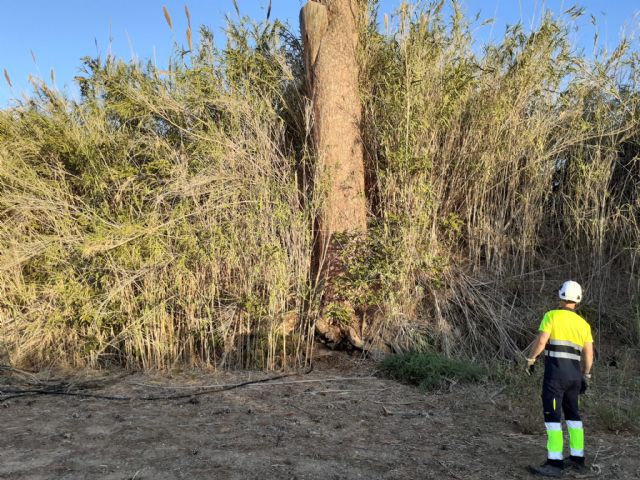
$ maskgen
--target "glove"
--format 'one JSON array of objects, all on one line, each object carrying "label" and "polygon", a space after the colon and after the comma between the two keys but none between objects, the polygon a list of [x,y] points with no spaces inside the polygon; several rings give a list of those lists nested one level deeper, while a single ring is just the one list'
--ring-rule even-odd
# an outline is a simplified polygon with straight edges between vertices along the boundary
[{"label": "glove", "polygon": [[531,375],[533,374],[535,370],[535,366],[536,358],[527,358],[526,374]]},{"label": "glove", "polygon": [[587,380],[584,377],[581,382],[581,385],[580,392],[579,392],[581,395],[586,393],[588,386]]},{"label": "glove", "polygon": [[580,394],[585,394],[588,388],[588,379],[590,378],[590,374],[589,376],[586,375],[582,377],[581,383]]}]

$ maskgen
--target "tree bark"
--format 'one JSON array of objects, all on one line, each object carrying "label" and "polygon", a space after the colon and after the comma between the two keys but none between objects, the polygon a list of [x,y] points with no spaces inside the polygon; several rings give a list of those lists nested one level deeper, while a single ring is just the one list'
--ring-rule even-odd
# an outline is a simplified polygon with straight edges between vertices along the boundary
[{"label": "tree bark", "polygon": [[319,233],[318,253],[324,258],[320,267],[326,281],[323,305],[337,301],[352,318],[351,322],[334,322],[324,309],[318,324],[317,331],[332,343],[339,343],[345,338],[358,347],[362,346],[362,333],[353,308],[348,299],[339,298],[333,280],[344,268],[340,256],[342,245],[336,241],[336,234],[347,234],[338,237],[343,238],[366,233],[367,205],[365,194],[365,177],[363,149],[360,132],[361,112],[358,79],[359,72],[356,51],[358,43],[358,25],[362,12],[361,0],[319,0],[308,2],[301,11],[300,19],[304,48],[308,89],[313,108],[313,139],[320,178],[328,185],[325,207],[318,221]]}]

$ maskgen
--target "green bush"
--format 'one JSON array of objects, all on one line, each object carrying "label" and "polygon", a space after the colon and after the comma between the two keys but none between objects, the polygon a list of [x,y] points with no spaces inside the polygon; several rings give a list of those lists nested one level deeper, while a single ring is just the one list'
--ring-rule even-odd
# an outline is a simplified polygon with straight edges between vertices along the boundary
[{"label": "green bush", "polygon": [[[285,363],[303,362],[309,336],[304,314],[310,293],[312,198],[302,198],[296,174],[300,159],[292,145],[297,139],[286,130],[293,127],[298,96],[285,31],[278,22],[258,25],[245,21],[230,26],[224,51],[214,48],[212,34],[203,28],[200,45],[189,55],[177,55],[167,73],[150,64],[126,63],[112,57],[84,60],[84,71],[77,79],[83,96],[76,102],[38,82],[33,98],[0,113],[0,342],[13,364],[40,367],[53,364],[77,367],[110,364],[163,369],[182,364],[278,367]],[[283,335],[296,342],[296,355],[288,355]],[[284,328],[283,318],[297,318]]]},{"label": "green bush", "polygon": [[467,383],[480,381],[485,375],[484,368],[463,360],[449,358],[441,354],[435,353],[414,353],[397,354],[388,356],[380,363],[380,369],[388,375],[393,378],[409,384],[416,385],[425,390],[432,390],[440,388],[452,382]]}]

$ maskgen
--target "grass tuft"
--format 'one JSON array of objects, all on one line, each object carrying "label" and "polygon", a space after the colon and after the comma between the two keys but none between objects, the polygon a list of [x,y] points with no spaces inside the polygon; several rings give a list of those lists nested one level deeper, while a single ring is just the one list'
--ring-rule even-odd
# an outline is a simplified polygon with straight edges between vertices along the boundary
[{"label": "grass tuft", "polygon": [[408,353],[391,355],[382,360],[379,366],[381,370],[394,379],[417,386],[424,390],[432,390],[444,387],[454,382],[459,383],[470,383],[480,381],[486,374],[484,368],[463,360],[449,358],[439,353],[421,353],[414,352]]}]

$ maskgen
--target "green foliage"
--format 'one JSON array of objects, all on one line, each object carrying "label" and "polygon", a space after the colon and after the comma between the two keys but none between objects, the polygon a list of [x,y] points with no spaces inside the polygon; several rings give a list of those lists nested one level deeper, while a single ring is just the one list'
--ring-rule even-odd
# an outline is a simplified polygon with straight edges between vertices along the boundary
[{"label": "green foliage", "polygon": [[596,403],[593,408],[593,413],[600,423],[605,429],[615,433],[624,432],[640,432],[640,400],[629,405],[617,403],[609,403],[602,401]]},{"label": "green foliage", "polygon": [[[636,432],[640,431],[640,381],[638,375],[637,349],[619,346],[615,350],[616,363],[610,363],[604,354],[595,361],[591,380],[586,394],[581,396],[580,403],[581,412],[591,431]],[[491,380],[504,386],[503,391],[508,399],[514,423],[523,434],[539,434],[545,432],[541,414],[540,394],[543,380],[544,369],[542,364],[538,365],[533,377],[526,374],[523,360],[520,365],[507,365],[503,362],[496,362],[491,365]]]},{"label": "green foliage", "polygon": [[470,362],[457,359],[453,359],[437,353],[414,353],[398,354],[387,356],[379,365],[380,369],[393,378],[411,384],[416,385],[425,390],[432,390],[445,386],[450,382],[466,383],[479,381],[486,375],[483,368]]},{"label": "green foliage", "polygon": [[347,309],[344,305],[338,302],[329,302],[325,308],[326,315],[331,319],[332,323],[340,326],[345,327],[349,326],[352,322],[352,318],[353,316],[351,311]]},{"label": "green foliage", "polygon": [[[0,328],[13,362],[38,366],[56,364],[97,366],[111,362],[149,368],[168,368],[177,363],[203,363],[271,368],[304,361],[304,344],[311,339],[301,323],[296,331],[282,330],[280,322],[284,312],[303,311],[311,290],[309,266],[314,199],[302,203],[296,173],[298,158],[283,118],[292,123],[301,110],[289,52],[290,37],[280,23],[254,24],[247,20],[229,27],[228,44],[222,52],[214,47],[212,34],[203,28],[201,45],[188,55],[178,50],[168,71],[112,58],[85,58],[83,74],[77,78],[83,98],[75,103],[39,83],[32,99],[0,114]],[[288,334],[296,339],[296,351],[282,347]]]},{"label": "green foliage", "polygon": [[614,362],[601,359],[594,364],[593,379],[590,385],[590,389],[584,403],[584,408],[588,411],[593,413],[593,418],[601,428],[615,432],[623,431],[640,432],[640,366],[637,361],[638,357],[638,350],[630,347],[619,347],[615,353]]},{"label": "green foliage", "polygon": [[401,253],[401,246],[393,236],[386,234],[384,230],[371,225],[366,235],[336,235],[333,240],[342,245],[341,251],[341,260],[345,267],[336,280],[336,284],[343,297],[349,300],[359,307],[372,307],[381,305],[385,302],[397,287],[400,275],[396,263]]},{"label": "green foliage", "polygon": [[[434,319],[427,328],[432,343],[451,351],[485,356],[490,351],[509,358],[518,354],[517,340],[546,306],[540,306],[540,272],[557,284],[576,271],[589,291],[608,292],[598,298],[630,306],[638,283],[639,196],[629,191],[640,191],[640,176],[636,167],[622,167],[637,156],[640,103],[638,57],[624,40],[616,51],[590,60],[571,46],[570,33],[576,19],[571,14],[545,15],[538,26],[529,32],[521,23],[508,28],[501,39],[480,51],[473,43],[474,25],[464,18],[456,1],[447,19],[441,2],[403,2],[383,34],[378,30],[374,12],[361,48],[363,127],[378,223],[389,230],[400,255],[393,254],[394,289],[376,304],[404,332],[416,331],[421,318]],[[616,320],[628,327],[633,314],[629,307]],[[597,305],[598,312],[609,310],[605,305]]]}]

